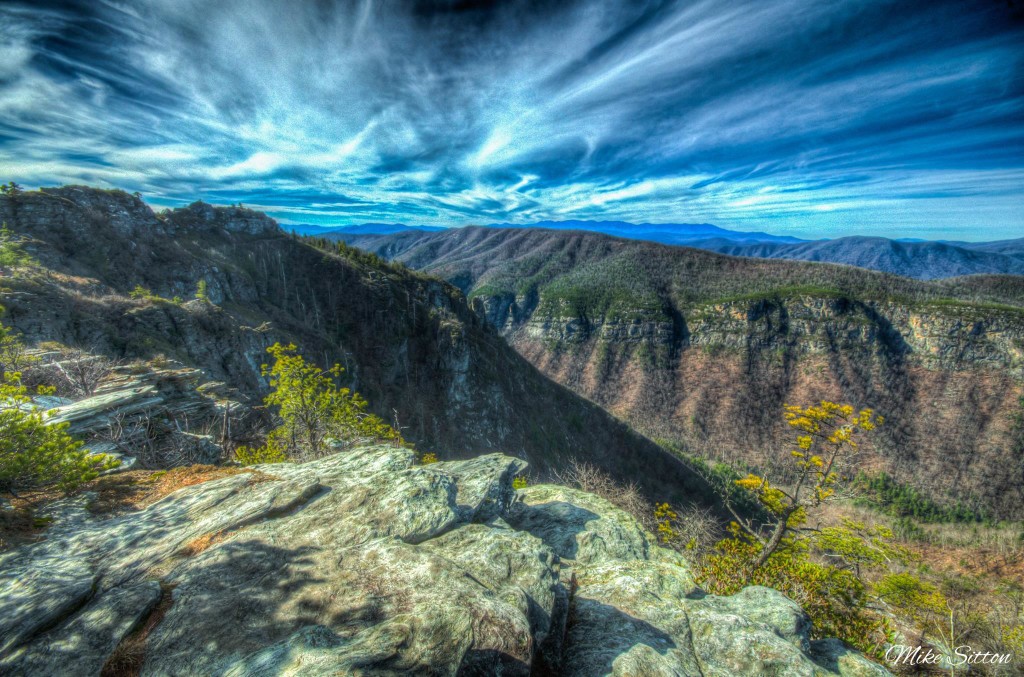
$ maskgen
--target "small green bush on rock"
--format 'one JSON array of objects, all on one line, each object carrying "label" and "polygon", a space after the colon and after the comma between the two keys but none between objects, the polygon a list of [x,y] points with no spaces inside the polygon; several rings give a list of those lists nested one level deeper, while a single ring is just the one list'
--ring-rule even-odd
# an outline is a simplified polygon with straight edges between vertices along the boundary
[{"label": "small green bush on rock", "polygon": [[235,449],[235,459],[244,466],[248,466],[260,464],[282,463],[288,461],[288,457],[284,450],[279,446],[275,445],[272,439],[262,446],[254,448],[246,446],[241,446]]},{"label": "small green bush on rock", "polygon": [[[268,435],[265,445],[259,449],[243,451],[246,459],[272,459],[252,462],[278,462],[287,458],[299,459],[320,457],[347,445],[360,441],[390,441],[400,445],[406,444],[400,434],[381,418],[367,411],[368,402],[357,393],[338,385],[337,381],[345,371],[337,364],[326,370],[306,361],[295,346],[276,343],[266,350],[274,359],[273,365],[263,365],[263,373],[273,390],[263,401],[275,409],[282,423]],[[239,460],[244,464],[248,464],[240,455]]]},{"label": "small green bush on rock", "polygon": [[[19,372],[8,371],[0,376],[0,491],[16,496],[22,493],[54,488],[67,492],[75,489],[98,476],[100,472],[117,466],[120,462],[104,454],[92,454],[82,449],[82,444],[67,434],[67,424],[47,425],[44,412],[33,404]],[[0,324],[0,343],[14,341],[8,329]]]}]

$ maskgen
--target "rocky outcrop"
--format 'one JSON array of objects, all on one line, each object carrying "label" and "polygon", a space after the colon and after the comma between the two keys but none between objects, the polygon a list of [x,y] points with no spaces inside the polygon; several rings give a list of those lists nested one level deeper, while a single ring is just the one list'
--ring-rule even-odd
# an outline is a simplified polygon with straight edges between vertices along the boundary
[{"label": "rocky outcrop", "polygon": [[775,591],[754,587],[726,599],[702,594],[682,557],[660,548],[632,518],[598,497],[562,487],[539,486],[516,492],[510,484],[524,463],[498,454],[419,467],[408,449],[368,446],[301,465],[275,464],[183,489],[141,511],[105,520],[87,513],[88,495],[50,507],[55,520],[45,539],[0,557],[0,672],[12,675],[83,675],[126,662],[148,675],[199,674],[477,674],[883,675],[885,670],[837,644],[809,641],[809,621],[797,606]]},{"label": "rocky outcrop", "polygon": [[[238,399],[246,399],[224,383],[209,381],[202,371],[165,360],[160,364],[142,363],[113,367],[92,395],[78,400],[46,396],[37,397],[32,405],[46,410],[46,420],[53,424],[67,424],[69,434],[86,441],[87,449],[115,457],[122,462],[114,471],[131,470],[141,459],[141,465],[150,468],[165,468],[195,463],[214,464],[223,460],[223,449],[213,435],[194,432],[202,430],[217,431],[222,437],[229,433],[231,425],[242,425],[254,416],[253,410]],[[52,369],[55,363],[44,364],[37,371]]]},{"label": "rocky outcrop", "polygon": [[1019,308],[987,308],[958,303],[912,305],[889,302],[861,302],[839,297],[801,296],[769,298],[699,305],[681,310],[678,319],[663,311],[638,310],[629,317],[609,316],[582,320],[566,308],[563,315],[550,306],[547,313],[524,314],[522,308],[529,298],[474,298],[487,319],[513,339],[546,342],[554,347],[568,347],[592,340],[610,344],[648,344],[652,349],[665,348],[682,333],[682,348],[746,351],[754,339],[760,348],[781,348],[801,356],[825,355],[841,352],[888,350],[926,368],[953,370],[984,368],[1002,369],[1024,380],[1024,315]]},{"label": "rocky outcrop", "polygon": [[508,520],[512,525],[538,537],[560,558],[562,579],[574,590],[562,652],[562,675],[715,675],[814,674],[883,675],[888,672],[846,648],[826,660],[824,656],[835,649],[830,643],[809,640],[810,622],[799,606],[772,589],[752,586],[729,598],[707,595],[696,585],[687,563],[678,553],[659,547],[631,516],[595,495],[560,486],[543,485],[522,490]]}]

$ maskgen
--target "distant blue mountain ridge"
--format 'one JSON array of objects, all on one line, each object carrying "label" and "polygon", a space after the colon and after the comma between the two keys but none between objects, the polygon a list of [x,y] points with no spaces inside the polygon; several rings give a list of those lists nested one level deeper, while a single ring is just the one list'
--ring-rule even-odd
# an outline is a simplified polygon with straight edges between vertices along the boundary
[{"label": "distant blue mountain ridge", "polygon": [[[712,238],[723,238],[733,242],[779,242],[794,243],[807,241],[790,236],[780,236],[762,232],[733,231],[709,224],[638,224],[616,221],[544,221],[528,224],[494,223],[482,227],[503,229],[534,228],[554,230],[581,230],[597,232],[618,237],[651,241],[667,244],[680,244]],[[409,231],[436,232],[445,228],[434,226],[411,226],[403,224],[368,223],[358,225],[330,227],[300,224],[287,227],[303,234],[320,234],[331,233],[387,235]]]},{"label": "distant blue mountain ridge", "polygon": [[318,235],[334,233],[386,235],[409,231],[434,232],[445,230],[445,228],[436,226],[410,226],[398,223],[387,224],[383,223],[367,223],[349,226],[323,226],[308,224],[290,224],[282,227],[286,230],[290,230],[305,235]]},{"label": "distant blue mountain ridge", "polygon": [[[934,279],[976,274],[999,274],[1024,275],[1024,238],[989,242],[934,241],[909,238],[896,240],[879,237],[851,236],[832,239],[809,240],[760,232],[733,231],[709,224],[638,224],[616,221],[574,221],[542,221],[530,224],[493,223],[483,227],[503,229],[542,229],[560,231],[571,230],[590,231],[616,237],[703,249],[736,256],[814,261],[851,265],[921,279]],[[403,224],[370,223],[343,227],[291,226],[298,232],[345,240],[357,246],[377,247],[387,237],[415,237],[447,229],[434,226],[410,226]]]}]

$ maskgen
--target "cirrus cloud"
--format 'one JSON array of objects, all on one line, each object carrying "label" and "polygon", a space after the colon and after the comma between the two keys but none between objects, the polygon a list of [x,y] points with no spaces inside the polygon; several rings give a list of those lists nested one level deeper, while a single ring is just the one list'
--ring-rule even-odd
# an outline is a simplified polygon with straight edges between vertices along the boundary
[{"label": "cirrus cloud", "polygon": [[108,0],[101,2],[6,3],[0,10],[0,158],[6,177],[30,185],[78,182],[141,190],[154,205],[172,205],[198,198],[260,206],[286,221],[321,223],[396,221],[450,225],[496,221],[526,222],[558,218],[700,222],[815,237],[858,233],[988,240],[1024,234],[1024,33],[1015,3],[942,0],[928,4],[891,0],[680,2],[667,1],[359,2]]}]

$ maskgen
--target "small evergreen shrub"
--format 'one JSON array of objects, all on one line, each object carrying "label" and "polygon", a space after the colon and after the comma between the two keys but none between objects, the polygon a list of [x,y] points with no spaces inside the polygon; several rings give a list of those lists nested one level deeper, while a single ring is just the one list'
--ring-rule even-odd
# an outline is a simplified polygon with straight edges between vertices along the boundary
[{"label": "small evergreen shrub", "polygon": [[[16,495],[54,488],[67,493],[96,478],[103,471],[116,467],[120,462],[106,455],[90,453],[82,449],[82,443],[67,434],[68,423],[47,425],[44,412],[33,404],[27,389],[21,382],[21,372],[8,371],[0,375],[0,492]],[[10,335],[10,330],[0,324],[0,345],[7,343],[12,345],[20,343]],[[40,392],[51,393],[53,388],[42,388]]]},{"label": "small evergreen shrub", "polygon": [[912,517],[922,522],[939,523],[967,523],[988,521],[984,512],[972,509],[961,503],[950,505],[942,505],[929,498],[912,486],[900,483],[886,473],[870,476],[862,472],[855,477],[854,485],[864,495],[858,499],[858,503],[879,509],[888,514],[898,518]]},{"label": "small evergreen shrub", "polygon": [[14,268],[34,265],[36,262],[28,253],[24,251],[23,240],[11,232],[5,222],[0,227],[0,267]]},{"label": "small evergreen shrub", "polygon": [[338,363],[326,371],[304,359],[295,345],[274,344],[266,350],[274,359],[273,365],[263,365],[263,373],[268,379],[273,391],[264,398],[264,403],[275,409],[282,423],[268,435],[264,453],[274,459],[282,454],[289,458],[315,458],[360,441],[390,441],[400,445],[406,444],[400,434],[381,418],[367,411],[368,402],[357,393],[337,384],[344,371]]},{"label": "small evergreen shrub", "polygon": [[283,463],[288,461],[288,456],[282,448],[276,445],[269,439],[267,443],[259,447],[238,446],[234,452],[235,458],[241,465],[246,466],[261,464]]}]

